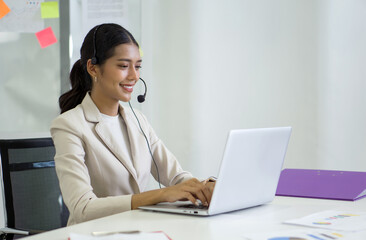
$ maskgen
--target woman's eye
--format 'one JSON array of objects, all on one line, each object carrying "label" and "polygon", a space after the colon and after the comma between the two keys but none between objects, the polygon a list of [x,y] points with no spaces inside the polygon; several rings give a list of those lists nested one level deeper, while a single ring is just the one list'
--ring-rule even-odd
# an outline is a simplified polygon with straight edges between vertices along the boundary
[{"label": "woman's eye", "polygon": [[142,68],[142,66],[136,66],[135,68],[138,70]]},{"label": "woman's eye", "polygon": [[127,65],[119,65],[120,68],[127,68],[129,66]]}]

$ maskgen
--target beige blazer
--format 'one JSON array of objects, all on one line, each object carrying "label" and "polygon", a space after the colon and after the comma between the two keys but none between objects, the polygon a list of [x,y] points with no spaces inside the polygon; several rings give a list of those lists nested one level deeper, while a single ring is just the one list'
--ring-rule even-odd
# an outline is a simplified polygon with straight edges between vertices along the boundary
[{"label": "beige blazer", "polygon": [[[98,109],[87,93],[84,99],[77,107],[62,114],[53,121],[50,130],[56,149],[55,161],[57,175],[59,179],[62,194],[66,205],[71,213],[67,224],[70,225],[105,216],[125,211],[131,210],[131,198],[133,194],[145,191],[151,174],[157,179],[156,169],[148,149],[146,141],[131,110],[120,105],[119,111],[126,124],[131,147],[132,162],[128,160],[126,153],[121,151],[119,147],[120,143],[115,141],[112,135],[110,135],[107,127]],[[160,180],[163,185],[170,186],[192,178],[191,174],[183,170],[174,156],[156,135],[143,114],[136,110],[135,112],[150,143],[151,149],[159,170]]]}]

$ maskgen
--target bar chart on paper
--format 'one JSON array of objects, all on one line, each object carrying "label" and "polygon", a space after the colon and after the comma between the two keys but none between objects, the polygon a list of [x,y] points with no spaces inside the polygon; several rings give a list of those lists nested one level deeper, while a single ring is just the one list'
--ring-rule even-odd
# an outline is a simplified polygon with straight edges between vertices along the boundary
[{"label": "bar chart on paper", "polygon": [[339,231],[319,230],[309,229],[294,230],[275,232],[262,233],[249,235],[250,236],[246,236],[245,235],[246,239],[257,240],[338,240],[346,239],[351,235],[348,233],[346,233]]},{"label": "bar chart on paper", "polygon": [[327,229],[335,231],[350,231],[348,232],[365,231],[366,229],[366,212],[359,212],[337,211],[323,211],[306,216],[301,218],[288,220],[283,223],[299,225],[309,227],[313,227]]},{"label": "bar chart on paper", "polygon": [[269,240],[321,240],[340,239],[344,239],[342,234],[334,232],[327,233],[321,232],[310,232],[308,233],[300,233],[295,235],[289,236],[285,236],[273,237],[267,239]]}]

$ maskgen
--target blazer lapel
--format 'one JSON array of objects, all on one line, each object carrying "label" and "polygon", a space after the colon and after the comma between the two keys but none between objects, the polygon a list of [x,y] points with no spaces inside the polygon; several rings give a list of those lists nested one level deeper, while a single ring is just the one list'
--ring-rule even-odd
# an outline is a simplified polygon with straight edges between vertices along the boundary
[{"label": "blazer lapel", "polygon": [[[129,140],[130,141],[131,149],[132,160],[136,170],[137,178],[138,179],[145,177],[139,174],[144,173],[146,169],[150,169],[151,163],[151,159],[149,151],[142,151],[141,148],[146,148],[146,143],[142,133],[135,117],[132,112],[128,111],[121,105],[120,108],[120,113],[126,122]],[[144,128],[145,134],[147,134],[146,130]],[[141,173],[138,171],[142,171]]]},{"label": "blazer lapel", "polygon": [[[123,106],[121,104],[120,106],[120,113],[126,123],[129,141],[130,141],[131,153],[132,161],[134,166],[136,167],[136,161],[138,152],[139,154],[138,144],[134,144],[137,142],[138,136],[136,136],[136,127],[138,130],[137,132],[140,132],[139,126],[134,122],[132,121],[136,119],[131,119],[131,117],[128,113],[127,115],[126,112]],[[138,171],[137,173],[136,172],[138,178]]]},{"label": "blazer lapel", "polygon": [[137,176],[135,169],[132,162],[126,161],[128,158],[126,154],[121,151],[119,147],[118,147],[120,143],[116,142],[113,137],[104,121],[102,121],[102,117],[98,109],[92,100],[88,93],[82,103],[83,107],[85,116],[87,120],[96,124],[95,129],[97,134],[103,142],[108,148],[124,166],[132,176],[138,185]]}]

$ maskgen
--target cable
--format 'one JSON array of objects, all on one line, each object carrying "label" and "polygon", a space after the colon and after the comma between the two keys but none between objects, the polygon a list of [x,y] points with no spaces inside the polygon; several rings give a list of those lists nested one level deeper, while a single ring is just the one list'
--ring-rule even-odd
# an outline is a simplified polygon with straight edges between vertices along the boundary
[{"label": "cable", "polygon": [[140,122],[131,105],[130,101],[128,102],[131,109],[138,123],[140,129],[143,134],[143,135],[145,139],[151,156],[157,171],[157,172],[159,187],[161,190],[162,186],[161,188],[160,177],[158,167],[154,158],[151,150],[149,141],[148,141],[147,137],[142,128]]}]

